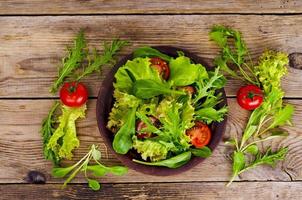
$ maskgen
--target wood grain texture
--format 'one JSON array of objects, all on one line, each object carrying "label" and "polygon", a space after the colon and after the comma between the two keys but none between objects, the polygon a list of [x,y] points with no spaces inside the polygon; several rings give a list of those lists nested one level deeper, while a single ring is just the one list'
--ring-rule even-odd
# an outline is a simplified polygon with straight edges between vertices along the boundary
[{"label": "wood grain texture", "polygon": [[[23,183],[23,180],[29,170],[37,170],[43,172],[47,177],[49,183],[63,182],[61,180],[50,178],[51,163],[44,160],[42,154],[42,150],[41,137],[39,132],[41,121],[47,114],[49,108],[53,101],[51,100],[0,100],[0,164],[0,183]],[[302,180],[302,161],[301,157],[302,149],[302,123],[300,119],[302,112],[302,100],[289,100],[296,108],[294,120],[295,127],[287,127],[286,129],[290,132],[290,136],[285,140],[272,143],[273,149],[283,146],[288,146],[290,150],[285,162],[281,163],[274,169],[267,166],[262,166],[243,174],[237,180],[253,181],[282,180],[280,181]],[[123,182],[173,182],[206,181],[228,181],[231,171],[231,166],[228,157],[229,150],[222,141],[211,157],[191,170],[181,174],[165,177],[146,175],[130,170],[128,174],[121,177],[111,176],[107,176],[101,179],[102,182]],[[78,133],[81,143],[80,148],[76,150],[74,160],[78,160],[86,153],[89,146],[94,143],[100,146],[104,163],[109,165],[120,164],[113,154],[107,150],[99,133],[96,125],[95,108],[96,100],[89,100],[87,118],[78,122]],[[248,116],[248,112],[240,109],[235,100],[231,98],[228,101],[230,108],[229,118],[226,133],[224,138],[228,138],[230,134],[240,133]],[[82,182],[86,180],[79,178],[74,182]]]},{"label": "wood grain texture", "polygon": [[[0,17],[0,24],[1,29],[0,34],[0,98],[50,97],[49,88],[56,76],[58,64],[65,53],[66,45],[70,44],[77,31],[83,27],[86,31],[88,40],[91,46],[100,46],[101,41],[107,41],[115,37],[129,40],[133,45],[123,50],[120,55],[125,55],[140,45],[169,45],[187,49],[203,58],[211,65],[213,59],[218,53],[218,48],[209,40],[208,33],[213,24],[226,24],[242,31],[253,58],[257,58],[266,48],[281,50],[289,53],[302,51],[302,36],[300,32],[302,28],[302,16],[282,16],[230,15],[226,16],[216,15],[187,15],[183,16],[177,15],[160,15],[156,16],[148,15],[143,17],[136,15],[129,16],[60,16],[28,17]],[[287,97],[302,97],[302,70],[290,67],[288,76],[284,78],[283,85]],[[90,96],[96,96],[101,83],[109,68],[103,68],[103,75],[93,75],[83,81],[90,87]],[[227,96],[234,96],[241,83],[235,80],[230,80],[226,87]]]},{"label": "wood grain texture", "polygon": [[254,1],[250,0],[228,0],[224,1],[214,0],[194,0],[190,1],[174,0],[165,1],[159,0],[152,1],[144,0],[139,1],[131,0],[126,1],[120,0],[70,0],[66,1],[54,0],[50,1],[38,0],[0,0],[0,14],[5,15],[16,15],[21,14],[25,15],[54,14],[130,14],[163,13],[199,13],[203,14],[218,13],[298,13],[302,13],[302,3],[298,0],[258,0]]},{"label": "wood grain texture", "polygon": [[130,200],[163,199],[167,200],[182,199],[187,199],[189,198],[193,200],[203,199],[210,200],[232,200],[236,199],[241,200],[247,199],[252,200],[266,199],[275,200],[297,200],[301,199],[302,184],[298,182],[294,182],[290,183],[286,182],[237,182],[227,188],[224,183],[218,182],[196,182],[192,183],[145,183],[137,184],[133,183],[123,184],[103,184],[101,190],[93,193],[87,186],[86,184],[74,184],[63,190],[60,189],[60,185],[54,184],[38,185],[20,184],[0,185],[0,190],[1,194],[0,199],[6,200],[7,199],[13,200],[18,199],[35,199],[43,197],[44,200],[53,199],[63,200],[67,199],[92,200],[97,199],[116,200],[123,199]]}]

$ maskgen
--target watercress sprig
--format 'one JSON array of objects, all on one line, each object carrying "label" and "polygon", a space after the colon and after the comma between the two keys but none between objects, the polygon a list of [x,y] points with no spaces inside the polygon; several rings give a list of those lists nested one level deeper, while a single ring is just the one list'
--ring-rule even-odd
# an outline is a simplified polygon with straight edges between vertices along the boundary
[{"label": "watercress sprig", "polygon": [[[108,167],[100,163],[101,156],[101,152],[98,150],[98,146],[94,145],[91,145],[90,149],[87,154],[82,157],[78,162],[71,166],[65,167],[54,167],[52,170],[52,175],[55,177],[59,178],[63,178],[67,176],[69,174],[68,178],[64,181],[63,188],[65,188],[70,181],[80,172],[84,173],[84,177],[85,177],[88,183],[88,186],[93,190],[98,190],[102,187],[101,186],[98,180],[91,178],[91,176],[96,177],[100,177],[105,175],[109,173],[120,176],[126,174],[128,170],[128,168],[127,167],[119,166]],[[91,164],[91,160],[95,162],[95,164]]]}]

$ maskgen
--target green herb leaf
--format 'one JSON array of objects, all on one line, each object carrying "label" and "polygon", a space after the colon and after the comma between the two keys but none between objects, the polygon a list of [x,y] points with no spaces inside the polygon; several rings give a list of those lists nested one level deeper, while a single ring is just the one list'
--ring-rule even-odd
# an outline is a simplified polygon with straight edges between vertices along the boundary
[{"label": "green herb leaf", "polygon": [[206,158],[210,156],[211,156],[212,152],[210,148],[206,146],[205,146],[201,148],[194,148],[190,149],[191,153],[195,156],[199,157]]},{"label": "green herb leaf", "polygon": [[92,171],[94,176],[98,176],[100,177],[105,175],[109,172],[108,168],[102,165],[96,164],[98,165],[89,165],[87,166],[87,170]]},{"label": "green herb leaf", "polygon": [[74,41],[74,46],[70,49],[68,51],[68,56],[62,59],[62,66],[59,68],[58,77],[54,82],[50,90],[50,92],[55,93],[63,83],[66,77],[70,76],[80,65],[80,64],[86,57],[87,53],[86,46],[86,42],[84,34],[84,31],[81,30],[77,35],[75,40]]},{"label": "green herb leaf", "polygon": [[89,64],[79,76],[78,74],[77,81],[78,81],[84,77],[93,73],[97,71],[98,72],[101,70],[102,66],[106,65],[107,64],[114,64],[115,60],[114,59],[114,55],[123,47],[127,45],[129,45],[128,41],[118,40],[120,39],[116,39],[111,42],[112,43],[107,43],[105,42],[103,46],[103,54],[101,55],[98,54],[96,50],[97,49],[94,49],[93,56],[92,60]]},{"label": "green herb leaf", "polygon": [[116,152],[120,154],[126,154],[132,147],[133,146],[132,137],[135,133],[135,114],[137,107],[135,107],[130,110],[128,114],[128,119],[125,123],[114,136],[113,144],[113,148],[115,151]]},{"label": "green herb leaf", "polygon": [[257,145],[255,144],[248,146],[245,150],[244,152],[249,153],[253,155],[256,155],[257,154],[259,150]]},{"label": "green herb leaf", "polygon": [[94,160],[100,160],[101,156],[101,152],[98,150],[96,148],[93,144],[92,147],[92,156]]},{"label": "green herb leaf", "polygon": [[224,120],[224,117],[227,112],[228,112],[228,108],[226,107],[220,108],[222,109],[216,110],[215,108],[211,107],[205,107],[207,108],[202,108],[198,110],[195,111],[196,119],[202,120],[208,124],[212,123],[214,121],[220,122]]},{"label": "green herb leaf", "polygon": [[165,54],[164,54],[157,50],[153,48],[147,46],[145,47],[137,48],[134,52],[133,54],[134,58],[141,57],[158,57],[166,61],[170,61],[171,57]]},{"label": "green herb leaf", "polygon": [[89,186],[92,190],[97,191],[101,188],[100,183],[96,180],[91,179],[87,179],[88,183]]},{"label": "green herb leaf", "polygon": [[137,97],[139,98],[146,99],[150,98],[163,94],[169,94],[184,95],[188,94],[183,91],[171,90],[168,85],[163,83],[157,82],[153,80],[143,79],[142,79],[134,82],[133,90],[133,94]]},{"label": "green herb leaf", "polygon": [[47,117],[43,120],[42,125],[40,132],[42,136],[43,140],[43,152],[45,159],[50,160],[52,161],[55,166],[59,165],[60,159],[58,155],[57,152],[47,148],[47,145],[52,135],[54,134],[55,130],[56,118],[55,113],[57,109],[60,104],[59,102],[55,102],[50,111]]},{"label": "green herb leaf", "polygon": [[137,163],[146,165],[155,166],[161,166],[171,168],[177,168],[187,163],[191,158],[191,152],[189,151],[187,152],[185,152],[178,155],[165,160],[154,162],[147,162],[136,160],[134,159],[133,161]]},{"label": "green herb leaf", "polygon": [[53,176],[58,178],[62,178],[64,177],[71,172],[74,168],[74,166],[69,166],[71,167],[62,168],[64,167],[57,167],[53,168],[51,173],[52,175]]},{"label": "green herb leaf", "polygon": [[115,174],[113,175],[121,176],[127,173],[128,172],[128,168],[123,166],[112,166],[114,167],[109,167],[110,173]]},{"label": "green herb leaf", "polygon": [[233,175],[234,175],[238,176],[237,175],[245,166],[245,158],[244,153],[239,151],[235,151],[233,155]]}]

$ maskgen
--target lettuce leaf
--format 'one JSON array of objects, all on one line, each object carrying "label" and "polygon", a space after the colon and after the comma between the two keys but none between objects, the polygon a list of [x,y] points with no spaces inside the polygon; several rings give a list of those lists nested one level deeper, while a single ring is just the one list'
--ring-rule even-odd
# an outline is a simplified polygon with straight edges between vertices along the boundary
[{"label": "lettuce leaf", "polygon": [[260,58],[258,66],[255,67],[255,74],[257,75],[265,93],[266,94],[270,93],[273,87],[274,88],[281,88],[281,79],[287,72],[287,70],[286,65],[287,67],[289,61],[288,59],[288,55],[282,52],[269,51],[265,51]]},{"label": "lettuce leaf", "polygon": [[119,90],[115,90],[114,93],[115,102],[111,111],[109,115],[109,120],[106,127],[114,132],[118,132],[116,131],[124,124],[127,119],[127,114],[130,108],[137,107],[141,100],[140,100],[134,96],[120,91]]},{"label": "lettuce leaf", "polygon": [[162,80],[157,70],[151,67],[150,68],[151,63],[149,58],[135,58],[135,59],[127,61],[127,62],[124,66],[120,67],[116,74],[115,75],[116,82],[114,84],[115,89],[120,90],[118,91],[129,93],[127,94],[132,94],[132,90],[133,84],[136,80],[147,79],[155,81],[161,84]]},{"label": "lettuce leaf", "polygon": [[170,76],[169,81],[171,85],[178,86],[184,86],[188,85],[193,84],[199,76],[201,68],[205,69],[204,68],[201,64],[192,64],[190,58],[184,56],[180,56],[176,58],[172,58],[169,63],[170,69]]},{"label": "lettuce leaf", "polygon": [[180,153],[186,150],[191,146],[190,142],[190,138],[186,134],[186,129],[190,128],[194,125],[193,120],[194,122],[194,109],[188,102],[182,103],[178,102],[171,97],[167,97],[162,100],[158,106],[157,111],[157,117],[162,125],[161,131],[163,132],[165,136],[164,138],[169,138],[169,141],[173,142],[177,148]]},{"label": "lettuce leaf", "polygon": [[62,115],[58,118],[59,125],[49,140],[48,145],[47,143],[47,148],[53,151],[61,158],[71,159],[73,155],[72,153],[73,149],[79,147],[80,142],[78,138],[77,138],[75,121],[79,118],[84,118],[86,109],[86,103],[85,105],[78,108],[73,108],[62,105]]},{"label": "lettuce leaf", "polygon": [[[141,141],[143,140],[138,140],[137,137],[133,137],[133,147],[141,156],[143,160],[147,160],[149,158],[152,162],[161,160],[166,159],[167,156],[169,151],[171,150],[171,146],[169,149],[169,146],[164,144],[157,141],[147,140]],[[173,143],[172,146],[173,148]]]}]

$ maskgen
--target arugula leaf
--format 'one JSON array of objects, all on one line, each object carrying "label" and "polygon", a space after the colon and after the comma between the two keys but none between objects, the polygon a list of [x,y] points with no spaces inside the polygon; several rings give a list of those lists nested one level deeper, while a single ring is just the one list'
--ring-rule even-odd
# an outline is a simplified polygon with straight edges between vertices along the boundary
[{"label": "arugula leaf", "polygon": [[120,154],[126,154],[132,147],[133,146],[132,137],[135,133],[135,114],[137,107],[133,107],[129,112],[127,116],[128,120],[125,123],[114,136],[113,144],[113,148],[115,151],[116,152]]},{"label": "arugula leaf", "polygon": [[162,94],[171,94],[182,95],[186,95],[187,93],[183,91],[173,90],[169,88],[169,85],[163,83],[157,82],[153,80],[149,79],[142,79],[134,82],[133,89],[133,93],[136,97],[140,98],[145,99],[151,98]]},{"label": "arugula leaf", "polygon": [[269,149],[263,154],[259,153],[256,155],[254,160],[247,166],[240,171],[239,174],[247,170],[255,167],[259,165],[265,164],[269,165],[273,167],[277,164],[277,161],[281,161],[284,160],[288,151],[288,148],[284,147],[275,152],[272,152],[271,149]]},{"label": "arugula leaf", "polygon": [[45,159],[50,160],[52,161],[54,165],[58,165],[60,161],[60,159],[56,152],[52,150],[47,148],[47,145],[51,137],[54,133],[55,132],[55,128],[56,118],[55,113],[59,105],[60,105],[59,102],[55,102],[51,109],[50,110],[48,116],[43,120],[42,125],[40,132],[42,134],[43,142],[43,152]]},{"label": "arugula leaf", "polygon": [[128,41],[118,40],[120,39],[116,39],[112,41],[111,44],[104,42],[103,49],[103,54],[101,55],[98,54],[96,48],[95,50],[94,48],[92,61],[90,60],[88,61],[90,61],[87,67],[78,75],[77,80],[78,81],[84,77],[93,73],[97,71],[98,72],[100,72],[102,66],[108,64],[114,64],[114,55],[123,47],[129,44]]},{"label": "arugula leaf", "polygon": [[73,155],[72,153],[73,149],[78,147],[79,145],[79,139],[77,138],[75,121],[79,118],[84,118],[85,116],[86,105],[82,106],[78,108],[73,108],[62,105],[62,114],[59,118],[58,121],[59,125],[58,127],[50,138],[46,149],[51,150],[57,154],[59,158],[64,158],[71,159]]},{"label": "arugula leaf", "polygon": [[133,56],[134,58],[141,57],[158,57],[166,61],[170,61],[171,57],[165,54],[164,54],[157,50],[153,48],[146,46],[147,47],[142,47],[138,48],[134,51]]},{"label": "arugula leaf", "polygon": [[175,156],[168,159],[155,162],[146,162],[133,159],[134,162],[141,164],[153,166],[161,166],[171,168],[177,168],[187,163],[191,158],[191,153],[192,152],[188,151],[186,152],[185,152]]},{"label": "arugula leaf", "polygon": [[233,171],[231,179],[228,184],[229,186],[233,181],[239,174],[241,170],[245,167],[246,163],[244,153],[240,151],[234,151],[233,156],[233,164],[232,171]]},{"label": "arugula leaf", "polygon": [[184,56],[180,56],[176,58],[172,58],[169,63],[170,69],[170,76],[168,81],[172,84],[170,85],[179,86],[185,86],[193,84],[199,76],[200,68],[205,68],[200,64],[192,64],[190,58]]},{"label": "arugula leaf", "polygon": [[[245,57],[248,53],[248,51],[245,43],[242,39],[241,33],[239,31],[226,27],[219,25],[215,25],[212,29],[209,34],[211,40],[215,42],[221,49],[222,51],[220,55],[216,57],[214,63],[218,66],[224,71],[232,76],[243,80],[259,86],[259,81],[255,73],[245,61]],[[233,70],[227,65],[230,63],[234,64],[239,68],[239,72]],[[229,41],[232,41],[234,45],[230,45]]]},{"label": "arugula leaf", "polygon": [[202,108],[198,110],[195,111],[196,119],[201,120],[208,124],[212,123],[214,121],[220,122],[224,120],[224,117],[227,112],[228,112],[228,108],[227,107],[223,107],[218,110],[212,107],[205,107],[207,108]]},{"label": "arugula leaf", "polygon": [[51,94],[57,92],[58,88],[62,85],[66,77],[70,76],[80,65],[80,64],[86,57],[87,53],[86,46],[87,46],[83,30],[81,30],[77,35],[75,40],[74,41],[74,46],[70,49],[68,49],[68,55],[64,58],[62,60],[62,65],[59,69],[58,73],[58,77],[54,82],[50,90]]}]

